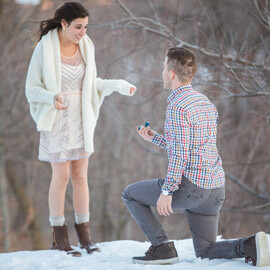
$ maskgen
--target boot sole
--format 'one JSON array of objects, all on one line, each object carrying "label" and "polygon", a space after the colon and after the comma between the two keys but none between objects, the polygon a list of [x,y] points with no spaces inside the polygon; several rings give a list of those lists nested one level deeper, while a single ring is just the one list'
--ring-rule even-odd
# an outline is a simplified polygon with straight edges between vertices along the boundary
[{"label": "boot sole", "polygon": [[146,265],[147,264],[151,265],[164,264],[171,264],[175,263],[179,261],[179,258],[178,257],[174,257],[174,258],[167,259],[155,260],[144,260],[132,259],[132,262],[136,264],[142,264]]},{"label": "boot sole", "polygon": [[257,259],[256,266],[261,267],[270,265],[270,258],[268,244],[268,240],[266,234],[263,232],[258,232],[255,237],[256,245]]},{"label": "boot sole", "polygon": [[91,254],[95,252],[101,252],[101,251],[98,247],[94,249],[90,250],[89,249],[89,253],[88,250],[84,247],[80,247],[81,250],[86,250],[88,254]]},{"label": "boot sole", "polygon": [[80,257],[83,255],[79,252],[75,251],[67,251],[67,255],[71,255],[73,257]]}]

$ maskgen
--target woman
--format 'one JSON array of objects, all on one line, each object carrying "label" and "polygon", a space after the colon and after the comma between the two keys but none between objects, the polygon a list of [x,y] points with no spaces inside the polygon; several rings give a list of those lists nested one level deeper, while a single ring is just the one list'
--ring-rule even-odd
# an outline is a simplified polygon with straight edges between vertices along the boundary
[{"label": "woman", "polygon": [[49,220],[52,227],[53,236],[52,249],[64,250],[75,256],[81,256],[80,252],[74,251],[70,246],[67,233],[67,227],[64,223],[64,205],[66,188],[71,174],[73,189],[73,201],[75,212],[75,228],[80,246],[86,249],[89,254],[100,250],[93,243],[90,236],[89,213],[89,192],[87,179],[88,159],[94,151],[93,140],[95,127],[99,113],[99,109],[105,96],[117,91],[124,95],[133,95],[136,90],[134,86],[123,80],[104,80],[97,78],[94,54],[94,45],[86,34],[89,16],[88,11],[78,2],[67,2],[55,11],[54,17],[40,23],[37,42],[29,67],[26,82],[26,96],[30,106],[30,113],[37,125],[37,129],[40,133],[39,159],[51,163],[52,171],[52,177],[49,192],[49,207],[50,215]]}]

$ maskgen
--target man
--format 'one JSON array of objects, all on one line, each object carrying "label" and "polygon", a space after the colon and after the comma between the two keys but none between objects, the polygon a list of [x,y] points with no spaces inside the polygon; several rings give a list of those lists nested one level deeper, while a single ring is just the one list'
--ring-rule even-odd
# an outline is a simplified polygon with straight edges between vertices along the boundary
[{"label": "man", "polygon": [[260,232],[247,238],[230,241],[224,241],[216,242],[219,214],[223,202],[225,198],[225,178],[221,159],[217,152],[216,140],[218,113],[215,107],[207,97],[193,89],[191,83],[197,69],[197,62],[195,54],[187,49],[175,47],[168,49],[164,63],[164,68],[162,74],[165,88],[170,89],[172,92],[168,98],[168,106],[166,112],[166,120],[164,126],[165,136],[160,135],[149,127],[138,127],[138,133],[144,140],[149,141],[167,150],[169,163],[166,178],[142,181],[129,185],[122,193],[123,201],[134,218],[152,244],[145,256],[132,258],[134,263],[149,264],[166,264],[178,261],[178,256],[173,242],[169,242],[167,235],[155,217],[150,207],[155,205],[159,214],[165,216],[170,216],[174,209],[184,209],[191,230],[196,257],[213,259],[222,257],[227,259],[245,257],[246,262],[252,261],[253,265],[260,266],[270,265],[270,260],[266,233]]}]

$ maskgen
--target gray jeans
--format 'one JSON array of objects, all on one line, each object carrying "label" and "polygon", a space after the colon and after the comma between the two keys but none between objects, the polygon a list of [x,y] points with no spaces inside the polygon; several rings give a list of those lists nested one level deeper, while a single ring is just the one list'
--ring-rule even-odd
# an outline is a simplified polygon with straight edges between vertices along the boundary
[{"label": "gray jeans", "polygon": [[[216,242],[219,216],[219,212],[225,198],[225,187],[221,188],[210,190],[200,188],[193,184],[186,178],[182,176],[182,183],[179,185],[179,189],[172,194],[172,209],[177,210],[184,210],[188,221],[191,232],[196,256],[199,257],[212,259],[217,258],[227,258],[227,259],[243,257],[243,239]],[[150,206],[156,207],[157,201],[161,193],[161,189],[164,179],[154,179],[152,180],[146,180],[134,183],[126,187],[122,194],[122,198],[126,206],[133,217],[153,245],[159,245],[168,240],[166,233],[155,217]]]}]

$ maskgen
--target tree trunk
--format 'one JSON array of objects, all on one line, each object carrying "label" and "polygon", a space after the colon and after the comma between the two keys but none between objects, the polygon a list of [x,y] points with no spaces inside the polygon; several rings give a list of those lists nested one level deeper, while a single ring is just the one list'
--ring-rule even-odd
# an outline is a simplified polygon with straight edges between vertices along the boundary
[{"label": "tree trunk", "polygon": [[12,165],[11,161],[7,161],[6,164],[7,179],[14,194],[21,212],[25,220],[26,225],[28,230],[30,234],[33,250],[45,249],[44,248],[44,243],[42,237],[42,233],[38,222],[35,216],[34,209],[34,208],[29,200],[25,191],[25,188],[21,185],[17,175],[12,166]]},{"label": "tree trunk", "polygon": [[8,251],[10,250],[10,223],[9,210],[7,186],[7,182],[4,165],[4,149],[3,140],[0,136],[0,191],[1,205],[2,219],[2,223],[3,243],[3,250],[7,252]]}]

